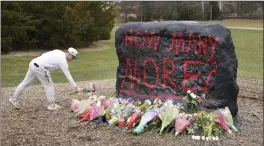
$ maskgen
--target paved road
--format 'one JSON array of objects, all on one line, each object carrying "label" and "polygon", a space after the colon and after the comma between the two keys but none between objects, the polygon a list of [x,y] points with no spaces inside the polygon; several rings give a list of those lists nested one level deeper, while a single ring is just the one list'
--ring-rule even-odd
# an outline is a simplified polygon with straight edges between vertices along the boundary
[{"label": "paved road", "polygon": [[263,28],[259,28],[247,27],[229,27],[227,28],[236,29],[243,29],[256,30],[263,30]]}]

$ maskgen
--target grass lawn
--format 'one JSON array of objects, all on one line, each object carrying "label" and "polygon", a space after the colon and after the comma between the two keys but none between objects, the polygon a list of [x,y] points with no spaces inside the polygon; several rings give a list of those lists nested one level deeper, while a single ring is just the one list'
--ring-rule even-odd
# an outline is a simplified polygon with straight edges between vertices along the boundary
[{"label": "grass lawn", "polygon": [[[75,81],[81,81],[97,79],[116,78],[116,70],[118,63],[114,41],[114,32],[118,27],[116,26],[113,30],[110,40],[101,41],[97,42],[92,46],[88,49],[80,49],[80,53],[78,61],[73,61],[69,63],[69,68],[72,75]],[[250,78],[263,79],[263,31],[255,30],[249,30],[231,29],[232,36],[236,50],[239,65],[238,70],[238,78]],[[1,60],[2,66],[1,71],[2,87],[10,87],[17,86],[23,79],[27,71],[30,60],[37,56],[41,54],[41,51],[36,53],[26,53],[26,55],[1,55]],[[67,81],[63,73],[60,70],[51,72],[52,78],[55,83],[66,83]],[[258,27],[258,22],[255,26]],[[252,28],[253,26],[247,26]],[[241,26],[239,25],[233,25],[236,26]]]},{"label": "grass lawn", "polygon": [[241,78],[259,79],[263,79],[263,31],[255,30],[247,30],[235,29],[231,29],[231,33],[235,47],[236,53],[238,60],[238,77]]},{"label": "grass lawn", "polygon": [[216,20],[212,21],[199,21],[202,22],[217,22],[222,23],[226,26],[231,27],[250,27],[263,28],[263,20],[258,20],[242,19],[228,19],[226,20],[220,21]]}]

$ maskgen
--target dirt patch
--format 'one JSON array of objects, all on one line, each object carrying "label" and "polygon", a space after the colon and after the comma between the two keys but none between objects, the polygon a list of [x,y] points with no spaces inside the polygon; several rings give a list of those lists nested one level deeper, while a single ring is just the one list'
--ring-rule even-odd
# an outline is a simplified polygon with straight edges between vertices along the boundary
[{"label": "dirt patch", "polygon": [[[71,99],[76,98],[81,99],[85,97],[78,95],[69,95],[72,91],[69,84],[55,84],[56,97],[59,104],[63,106],[62,110],[53,112],[46,110],[46,104],[45,93],[40,85],[28,87],[24,92],[22,99],[22,109],[18,110],[14,109],[8,102],[8,98],[12,96],[14,88],[2,88],[1,123],[1,145],[5,146],[20,145],[61,145],[66,146],[79,145],[86,146],[84,145],[100,146],[104,145],[119,146],[131,145],[135,146],[170,145],[233,145],[263,145],[263,80],[253,80],[239,79],[238,82],[240,86],[240,92],[238,101],[239,109],[238,119],[241,132],[231,137],[221,137],[219,142],[200,142],[192,141],[190,136],[180,137],[176,138],[171,135],[164,135],[160,136],[156,133],[145,133],[139,136],[134,135],[117,127],[113,127],[106,125],[98,125],[95,123],[80,122],[75,118],[71,118],[71,114],[70,107]],[[99,80],[101,81],[80,82],[80,86],[84,86],[91,82],[95,83],[97,88],[97,93],[101,95],[110,95],[114,92],[115,86],[115,80]]]}]

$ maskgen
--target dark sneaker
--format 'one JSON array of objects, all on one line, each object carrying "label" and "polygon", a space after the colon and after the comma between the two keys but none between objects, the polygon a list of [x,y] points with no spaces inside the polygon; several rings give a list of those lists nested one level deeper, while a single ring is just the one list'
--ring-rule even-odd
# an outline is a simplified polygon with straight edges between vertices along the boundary
[{"label": "dark sneaker", "polygon": [[233,124],[238,130],[239,131],[240,131],[239,126],[238,120],[237,116],[235,116],[233,117],[232,115],[233,120]]}]

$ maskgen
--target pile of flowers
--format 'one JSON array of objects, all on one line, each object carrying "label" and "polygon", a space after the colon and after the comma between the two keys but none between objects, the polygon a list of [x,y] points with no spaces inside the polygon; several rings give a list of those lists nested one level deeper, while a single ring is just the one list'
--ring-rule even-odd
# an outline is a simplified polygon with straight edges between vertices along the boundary
[{"label": "pile of flowers", "polygon": [[163,102],[157,98],[153,101],[147,100],[143,102],[138,101],[140,100],[124,99],[111,97],[91,95],[88,99],[82,100],[73,99],[71,104],[72,116],[80,118],[81,121],[97,121],[98,125],[104,123],[126,129],[137,135],[149,131],[154,131],[160,134],[167,133],[175,134],[175,136],[188,134],[189,135],[193,135],[193,139],[198,139],[195,135],[199,135],[198,137],[205,140],[210,138],[214,139],[218,139],[218,137],[227,134],[231,134],[238,131],[236,127],[233,124],[233,120],[230,111],[228,107],[211,111],[206,111],[199,109],[199,104],[203,99],[190,91],[188,91],[185,96],[182,104],[179,103],[175,104],[171,98]]}]

